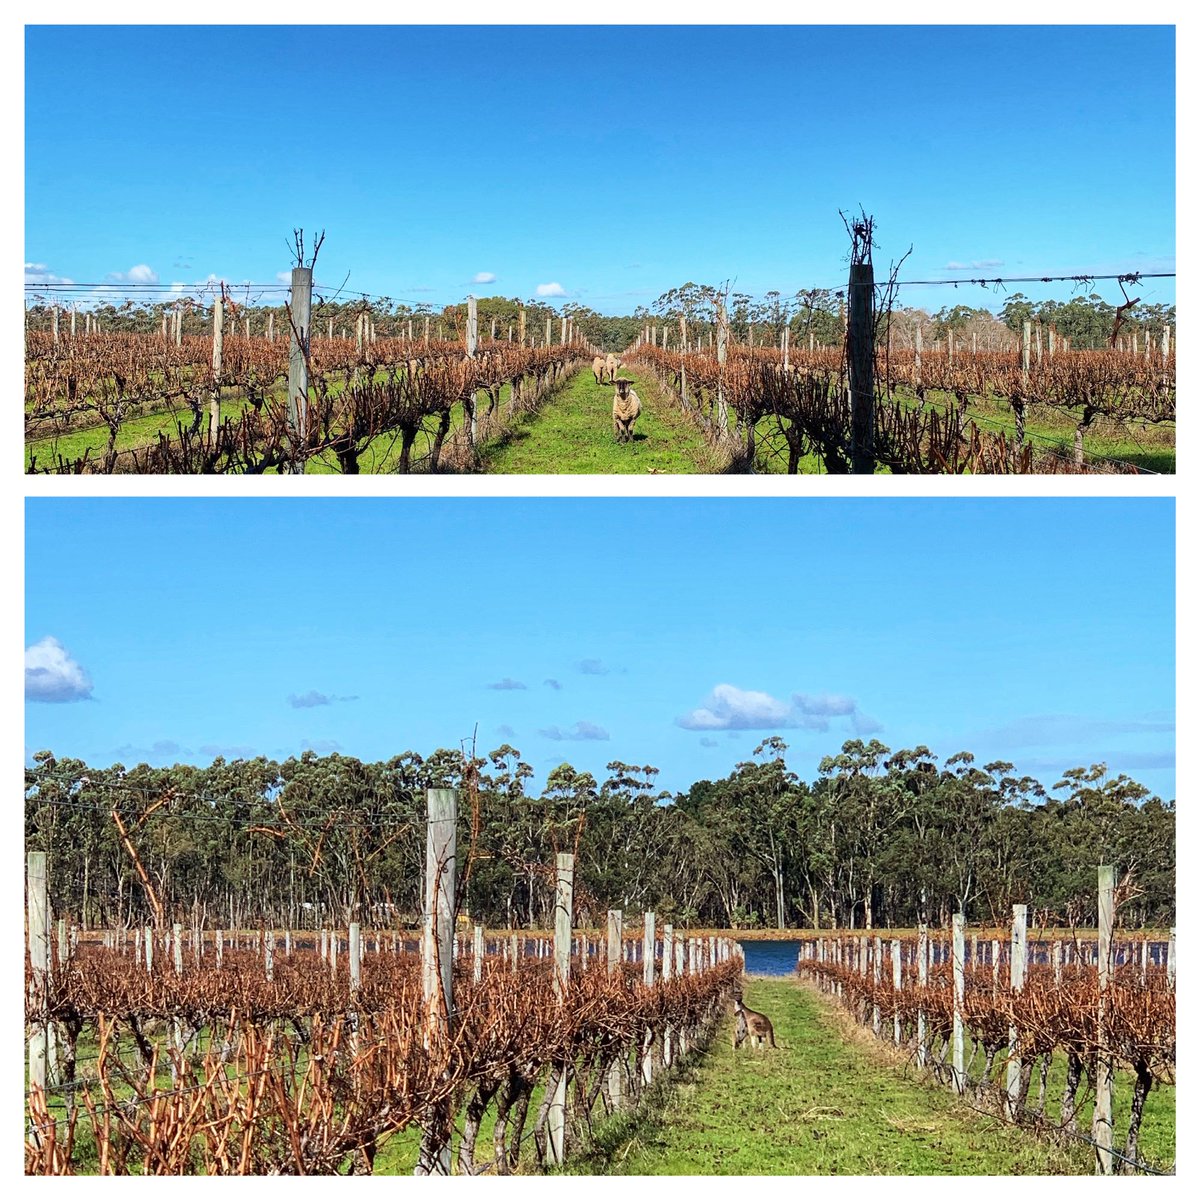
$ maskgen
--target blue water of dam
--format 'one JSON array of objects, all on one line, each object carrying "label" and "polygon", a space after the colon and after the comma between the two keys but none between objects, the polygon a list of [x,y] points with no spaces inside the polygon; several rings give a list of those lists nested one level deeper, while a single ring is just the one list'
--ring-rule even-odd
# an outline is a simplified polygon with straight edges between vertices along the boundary
[{"label": "blue water of dam", "polygon": [[795,940],[746,940],[739,942],[745,956],[745,971],[750,974],[781,975],[791,975],[795,971],[800,942]]}]

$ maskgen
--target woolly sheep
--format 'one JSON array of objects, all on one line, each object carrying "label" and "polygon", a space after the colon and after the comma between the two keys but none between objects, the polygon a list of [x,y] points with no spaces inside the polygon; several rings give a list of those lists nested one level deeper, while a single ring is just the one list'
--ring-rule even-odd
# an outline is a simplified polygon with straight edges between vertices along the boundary
[{"label": "woolly sheep", "polygon": [[633,441],[633,425],[641,411],[640,400],[629,379],[616,379],[613,406],[613,430],[617,441]]},{"label": "woolly sheep", "polygon": [[592,369],[596,381],[598,385],[604,382],[603,376],[606,370],[606,359],[602,356],[598,355],[593,358]]},{"label": "woolly sheep", "polygon": [[605,371],[608,376],[608,382],[612,383],[616,383],[616,372],[620,369],[621,363],[618,357],[610,353],[607,356],[605,362]]}]

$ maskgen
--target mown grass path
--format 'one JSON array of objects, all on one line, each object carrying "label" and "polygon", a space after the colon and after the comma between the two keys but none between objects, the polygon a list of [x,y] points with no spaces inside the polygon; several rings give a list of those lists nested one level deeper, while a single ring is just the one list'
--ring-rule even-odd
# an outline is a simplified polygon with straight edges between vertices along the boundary
[{"label": "mown grass path", "polygon": [[731,1049],[728,1023],[710,1052],[670,1094],[666,1104],[609,1145],[602,1138],[594,1153],[572,1165],[580,1173],[681,1175],[686,1174],[1036,1174],[1090,1173],[1091,1160],[1084,1148],[1057,1148],[1045,1140],[972,1110],[943,1089],[911,1077],[824,1001],[796,981],[751,978],[746,987],[746,1003],[769,1014],[775,1026],[778,1050]]},{"label": "mown grass path", "polygon": [[617,443],[612,430],[613,386],[596,384],[590,369],[583,369],[535,413],[522,417],[509,433],[483,449],[484,467],[488,473],[642,473],[706,473],[720,468],[699,429],[690,423],[674,404],[660,399],[652,377],[623,371],[624,377],[633,379],[642,407],[631,443]]}]

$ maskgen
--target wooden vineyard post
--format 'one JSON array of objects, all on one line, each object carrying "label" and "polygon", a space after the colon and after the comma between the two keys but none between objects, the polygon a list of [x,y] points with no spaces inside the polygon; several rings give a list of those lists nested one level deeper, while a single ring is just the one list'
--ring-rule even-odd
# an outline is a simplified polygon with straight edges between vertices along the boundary
[{"label": "wooden vineyard post", "polygon": [[[49,947],[49,908],[46,857],[45,851],[29,851],[27,855],[26,878],[26,917],[31,976],[29,999],[31,1008],[37,1012],[45,1009],[50,978]],[[46,1089],[50,1045],[49,1022],[44,1020],[35,1023],[27,1043],[29,1089]]]},{"label": "wooden vineyard post", "polygon": [[[728,412],[724,386],[725,367],[727,356],[728,325],[724,297],[717,298],[717,342],[716,346],[718,367],[717,411],[718,430],[721,437],[725,436],[728,430]],[[750,436],[753,437],[753,426],[750,425]]]},{"label": "wooden vineyard post", "polygon": [[1167,953],[1167,984],[1174,991],[1176,983],[1176,929],[1171,927],[1169,934]]},{"label": "wooden vineyard post", "polygon": [[308,371],[312,286],[312,268],[296,267],[291,271],[291,335],[288,378],[288,428],[293,457],[291,467],[292,473],[303,473],[303,448],[307,444]]},{"label": "wooden vineyard post", "polygon": [[878,992],[881,982],[881,973],[882,943],[880,935],[875,935],[871,945],[873,995],[872,1014],[872,1030],[875,1037],[881,1037],[881,1013],[878,1001]]},{"label": "wooden vineyard post", "polygon": [[362,936],[360,922],[350,922],[348,936],[349,982],[351,994],[357,993],[361,985]]},{"label": "wooden vineyard post", "polygon": [[[1014,903],[1012,911],[1012,925],[1010,949],[1010,987],[1014,994],[1022,991],[1024,986],[1027,951],[1027,905]],[[1015,1024],[1009,1023],[1008,1060],[1006,1071],[1006,1108],[1010,1120],[1017,1119],[1021,1085],[1022,1064],[1017,1055],[1017,1030]]]},{"label": "wooden vineyard post", "polygon": [[265,977],[267,981],[273,981],[275,943],[274,930],[268,930],[264,942],[264,961]]},{"label": "wooden vineyard post", "polygon": [[[554,917],[554,991],[560,1005],[565,1001],[569,987],[573,914],[573,888],[574,854],[559,851],[556,857],[556,895]],[[548,1115],[548,1142],[551,1162],[560,1166],[565,1160],[566,1112],[566,1096],[571,1063],[568,1059],[558,1064],[554,1077],[554,1092]]]},{"label": "wooden vineyard post", "polygon": [[[652,987],[655,979],[655,913],[648,910],[644,915],[643,954],[643,982],[646,987]],[[648,1028],[642,1049],[641,1060],[643,1083],[649,1085],[653,1079],[653,1058],[651,1052],[653,1031]]]},{"label": "wooden vineyard post", "polygon": [[[427,789],[427,835],[424,908],[421,947],[421,972],[424,1007],[424,1045],[429,1052],[447,1043],[454,1014],[452,983],[456,870],[457,789],[449,788]],[[442,1102],[423,1113],[423,1130],[415,1175],[450,1175],[453,1118],[448,1103]]]},{"label": "wooden vineyard post", "polygon": [[567,344],[567,338],[568,318],[564,315],[561,319],[561,325],[560,344],[565,345]]},{"label": "wooden vineyard post", "polygon": [[1114,868],[1110,864],[1098,867],[1098,903],[1099,917],[1097,957],[1098,979],[1097,1050],[1092,1138],[1096,1148],[1097,1161],[1096,1174],[1111,1175],[1114,1170],[1112,1096],[1113,1062],[1108,1042],[1107,1015],[1112,974],[1111,956],[1114,907]]},{"label": "wooden vineyard post", "polygon": [[[672,923],[665,923],[663,927],[662,950],[662,968],[661,975],[664,982],[670,980],[674,973],[674,928]],[[672,1040],[670,1026],[664,1026],[662,1045],[662,1060],[664,1068],[669,1068],[672,1060]]]},{"label": "wooden vineyard post", "polygon": [[[607,972],[610,978],[615,975],[619,976],[622,972],[623,956],[623,911],[619,909],[609,909],[607,915],[607,935],[606,948]],[[624,1103],[622,1062],[618,1060],[611,1067],[608,1076],[609,1095],[614,1111],[619,1111]],[[628,1054],[625,1050],[623,1057]]]},{"label": "wooden vineyard post", "polygon": [[481,982],[483,961],[485,952],[485,930],[483,925],[475,924],[473,931],[473,980],[477,983]]},{"label": "wooden vineyard post", "polygon": [[210,436],[215,439],[220,422],[220,399],[221,377],[223,362],[223,297],[218,295],[213,304],[213,340],[212,361],[213,387],[210,403]]},{"label": "wooden vineyard post", "polygon": [[873,309],[874,293],[873,268],[870,262],[851,264],[849,284],[848,355],[849,361],[851,400],[852,472],[856,474],[873,474],[875,469],[874,432],[874,370]]},{"label": "wooden vineyard post", "polygon": [[[928,931],[926,923],[921,923],[918,927],[917,954],[917,975],[918,985],[923,994],[928,982]],[[918,1068],[924,1068],[927,1060],[926,1029],[926,1014],[923,1006],[919,1006],[917,1012],[917,1027],[916,1036],[917,1040],[916,1059]]]},{"label": "wooden vineyard post", "polygon": [[957,1094],[962,1095],[965,1090],[964,1047],[964,1032],[963,1021],[965,994],[964,959],[964,918],[962,912],[952,915],[952,958],[953,992],[952,1041],[951,1048],[953,1085]]},{"label": "wooden vineyard post", "polygon": [[895,1001],[895,1010],[893,1020],[893,1035],[894,1045],[899,1046],[901,1042],[901,1022],[899,1002],[899,995],[902,989],[902,975],[901,944],[899,939],[892,939],[891,944],[892,976],[893,989],[896,994]]},{"label": "wooden vineyard post", "polygon": [[[469,296],[467,302],[467,329],[466,333],[467,357],[473,360],[476,356],[478,335],[477,299],[473,296]],[[473,453],[477,443],[478,427],[474,388],[472,384],[468,397],[464,397],[464,404],[467,419],[465,423],[469,447]]]}]

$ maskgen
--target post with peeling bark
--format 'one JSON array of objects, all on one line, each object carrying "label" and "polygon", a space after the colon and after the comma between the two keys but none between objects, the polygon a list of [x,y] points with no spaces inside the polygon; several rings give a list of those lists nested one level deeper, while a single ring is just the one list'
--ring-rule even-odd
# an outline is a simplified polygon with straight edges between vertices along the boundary
[{"label": "post with peeling bark", "polygon": [[[26,879],[26,911],[28,948],[31,970],[29,1000],[34,1012],[45,1010],[50,978],[49,943],[49,926],[50,918],[46,856],[45,851],[28,851],[27,856]],[[29,1087],[46,1088],[50,1046],[49,1022],[36,1022],[27,1044]]]},{"label": "post with peeling bark", "polygon": [[872,1008],[872,1031],[877,1038],[881,1036],[881,1012],[878,1000],[878,992],[881,982],[881,972],[882,944],[880,935],[875,935],[871,946],[872,958],[872,980],[875,991],[875,998]]},{"label": "post with peeling bark", "polygon": [[[1010,949],[1010,987],[1015,994],[1024,988],[1027,951],[1027,905],[1014,903],[1012,911],[1012,925]],[[1010,1023],[1009,1031],[1008,1060],[1006,1074],[1006,1107],[1009,1118],[1014,1121],[1017,1117],[1021,1083],[1022,1064],[1016,1053],[1017,1041],[1017,1028]]]},{"label": "post with peeling bark", "polygon": [[349,981],[351,994],[356,994],[361,986],[361,972],[362,946],[361,927],[359,922],[351,922],[349,928],[348,944],[349,966]]},{"label": "post with peeling bark", "polygon": [[965,991],[964,960],[964,919],[962,913],[954,913],[952,920],[952,962],[953,996],[952,1040],[951,1049],[953,1085],[957,1093],[961,1095],[965,1090],[964,1039],[964,1013]]},{"label": "post with peeling bark", "polygon": [[483,925],[475,924],[473,932],[473,980],[477,983],[481,982],[483,962],[485,951],[485,931]]},{"label": "post with peeling bark", "polygon": [[[607,941],[606,946],[607,972],[610,977],[622,974],[623,955],[623,912],[619,909],[609,909],[607,916]],[[608,1076],[608,1085],[609,1095],[614,1111],[620,1110],[624,1102],[623,1088],[624,1074],[620,1058],[611,1067]],[[627,1057],[627,1050],[622,1056]]]},{"label": "post with peeling bark", "polygon": [[[554,992],[561,1005],[565,999],[568,991],[570,974],[573,913],[573,878],[575,855],[559,851],[556,857],[556,895],[554,917]],[[566,1097],[570,1066],[569,1060],[565,1060],[558,1065],[553,1093],[547,1121],[550,1162],[561,1166],[565,1158],[566,1114]]]},{"label": "post with peeling bark", "polygon": [[[655,979],[655,912],[647,911],[644,916],[643,953],[643,983],[648,987],[652,987]],[[644,1084],[649,1085],[653,1080],[653,1064],[652,1045],[653,1031],[648,1029],[642,1049],[641,1059],[642,1073]]]},{"label": "post with peeling bark", "polygon": [[288,378],[288,422],[289,438],[293,453],[292,473],[303,473],[302,449],[307,440],[308,408],[308,362],[310,339],[312,284],[312,268],[296,267],[291,271],[291,335]]},{"label": "post with peeling bark", "polygon": [[870,262],[851,264],[849,284],[848,352],[851,396],[852,471],[856,474],[873,474],[875,469],[874,433],[874,328],[873,315],[874,293],[873,268]]},{"label": "post with peeling bark", "polygon": [[1097,1050],[1092,1138],[1096,1149],[1096,1174],[1109,1175],[1114,1171],[1112,1096],[1113,1062],[1108,1042],[1107,1016],[1112,975],[1111,953],[1114,910],[1114,868],[1110,864],[1098,867],[1098,898],[1099,918],[1097,954],[1098,964]]},{"label": "post with peeling bark", "polygon": [[[728,430],[728,411],[724,385],[725,367],[727,355],[727,344],[728,332],[725,300],[723,295],[716,300],[717,316],[717,336],[718,388],[717,396],[718,404],[717,411],[718,431],[723,438]],[[749,435],[751,439],[750,455],[752,462],[753,450],[752,446],[753,428],[751,424]]]},{"label": "post with peeling bark", "polygon": [[223,363],[223,298],[219,296],[214,300],[213,313],[213,346],[212,357],[213,389],[210,401],[210,436],[215,436],[220,423],[220,400],[221,378]]},{"label": "post with peeling bark", "polygon": [[[923,993],[928,983],[928,931],[925,923],[921,923],[918,927],[917,954],[917,971],[918,985]],[[927,1059],[927,1045],[926,1014],[923,1006],[919,1006],[917,1012],[917,1027],[916,1031],[917,1045],[917,1066],[924,1069]]]},{"label": "post with peeling bark", "polygon": [[902,989],[902,974],[901,945],[899,939],[893,939],[891,943],[891,957],[893,990],[896,994],[896,1006],[893,1021],[893,1039],[896,1046],[901,1045],[901,1020],[899,1010],[899,994]]},{"label": "post with peeling bark", "polygon": [[[427,1049],[444,1044],[449,1036],[454,1014],[452,982],[456,869],[457,790],[452,788],[427,789],[427,841],[424,914],[421,947],[422,990],[424,1005],[424,1042]],[[423,1113],[423,1130],[415,1175],[450,1175],[453,1114],[444,1101]]]}]

